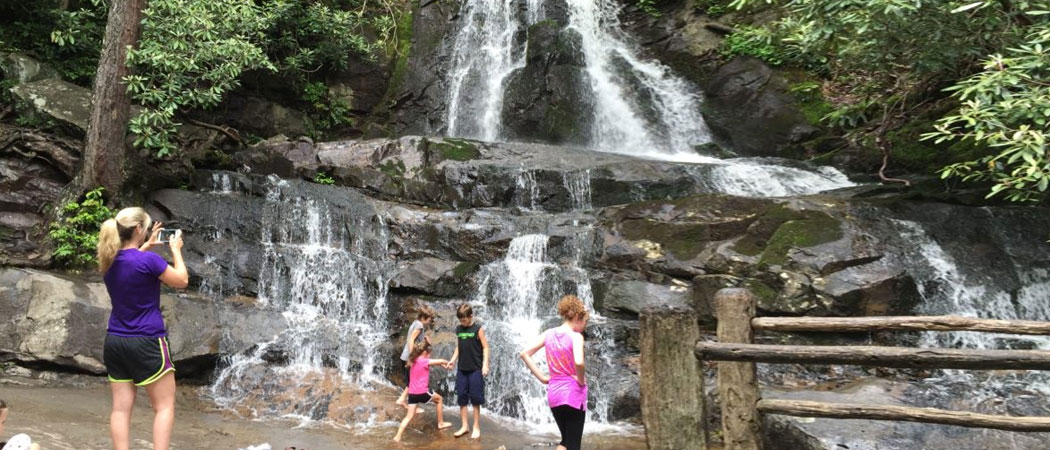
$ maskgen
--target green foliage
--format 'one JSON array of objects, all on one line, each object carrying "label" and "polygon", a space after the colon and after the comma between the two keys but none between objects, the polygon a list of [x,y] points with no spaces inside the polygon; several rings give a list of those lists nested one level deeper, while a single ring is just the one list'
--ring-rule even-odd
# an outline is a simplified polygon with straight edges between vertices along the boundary
[{"label": "green foliage", "polygon": [[262,68],[274,69],[258,44],[271,19],[252,3],[239,0],[152,0],[144,12],[139,47],[128,51],[128,63],[135,66],[136,74],[125,77],[130,95],[145,108],[130,121],[129,128],[136,136],[135,145],[151,150],[160,157],[175,151],[176,113],[189,108],[209,108],[218,104],[226,92],[238,86],[241,73],[246,70]]},{"label": "green foliage", "polygon": [[924,136],[938,143],[950,139],[959,139],[990,147],[995,153],[976,160],[949,165],[940,172],[943,178],[955,176],[967,180],[994,181],[989,197],[1001,194],[1010,201],[1033,201],[1045,198],[1050,182],[1050,155],[1048,151],[1047,140],[1050,135],[1050,84],[1045,80],[1050,80],[1050,25],[1044,23],[1031,34],[1025,43],[1009,49],[1005,55],[997,54],[985,61],[982,71],[961,81],[949,89],[962,104],[957,113],[946,116],[940,120],[935,131]]},{"label": "green foliage", "polygon": [[309,115],[315,128],[323,130],[333,128],[339,125],[351,125],[353,121],[351,115],[350,105],[343,99],[334,97],[327,86],[320,82],[307,82],[304,87],[302,99],[310,105]]},{"label": "green foliage", "polygon": [[102,0],[67,1],[69,8],[61,9],[59,0],[37,0],[30,2],[0,2],[0,49],[25,53],[36,59],[54,66],[64,78],[80,85],[88,86],[96,71],[106,19],[106,6]]},{"label": "green foliage", "polygon": [[741,26],[738,30],[725,38],[721,52],[723,56],[728,57],[738,55],[744,55],[751,56],[764,61],[772,66],[781,66],[784,62],[783,57],[784,51],[778,47],[779,42],[774,39],[774,35],[770,29],[759,27]]},{"label": "green foliage", "polygon": [[55,247],[53,257],[56,263],[63,267],[70,268],[80,268],[89,266],[95,263],[95,254],[98,241],[98,234],[102,223],[113,216],[114,212],[104,205],[103,196],[103,188],[100,187],[86,193],[83,202],[70,202],[63,206],[62,217],[59,221],[51,224],[48,235]]},{"label": "green foliage", "polygon": [[327,185],[333,185],[335,182],[334,178],[323,172],[317,172],[313,178],[313,182],[320,184]]},{"label": "green foliage", "polygon": [[385,24],[388,19],[384,14],[376,17],[368,15],[368,9],[357,8],[342,10],[338,6],[349,7],[350,5],[328,4],[342,2],[273,0],[264,4],[264,9],[274,20],[266,27],[264,46],[266,52],[283,76],[300,83],[306,83],[310,75],[323,69],[346,69],[352,54],[369,55],[375,46],[380,45],[387,35],[381,33],[381,40],[377,43],[369,43],[361,32],[364,27],[374,23]]},{"label": "green foliage", "polygon": [[[1050,60],[1043,49],[1050,45],[1050,0],[950,0],[938,1],[894,0],[733,0],[732,6],[738,8],[757,3],[781,3],[784,15],[766,28],[788,51],[827,62],[827,75],[833,79],[852,79],[842,83],[856,88],[839,101],[840,108],[827,116],[825,120],[848,129],[856,127],[860,132],[881,134],[907,119],[908,110],[934,99],[936,89],[947,85],[961,108],[944,116],[926,138],[941,142],[951,139],[970,140],[973,146],[990,148],[994,154],[979,159],[950,165],[940,172],[942,176],[994,182],[991,195],[1002,193],[1008,200],[1021,201],[1045,198],[1050,176],[1045,140],[1050,118],[1050,96],[1046,82]],[[738,40],[753,43],[762,33],[750,31]],[[752,44],[747,50],[761,54]]]},{"label": "green foliage", "polygon": [[661,17],[662,14],[656,6],[656,0],[637,0],[636,3],[637,6],[640,10],[653,17]]}]

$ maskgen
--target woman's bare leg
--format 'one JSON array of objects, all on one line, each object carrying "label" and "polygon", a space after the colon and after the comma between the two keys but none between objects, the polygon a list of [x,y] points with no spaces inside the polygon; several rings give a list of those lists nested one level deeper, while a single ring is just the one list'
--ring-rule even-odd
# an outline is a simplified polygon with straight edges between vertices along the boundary
[{"label": "woman's bare leg", "polygon": [[111,382],[112,402],[112,407],[110,419],[110,429],[114,450],[129,450],[129,439],[131,415],[134,404],[136,392],[136,386],[130,382]]},{"label": "woman's bare leg", "polygon": [[169,450],[171,436],[174,424],[176,383],[173,372],[169,372],[156,381],[146,386],[147,393],[149,394],[152,406],[155,412],[153,428],[153,436],[154,450]]}]

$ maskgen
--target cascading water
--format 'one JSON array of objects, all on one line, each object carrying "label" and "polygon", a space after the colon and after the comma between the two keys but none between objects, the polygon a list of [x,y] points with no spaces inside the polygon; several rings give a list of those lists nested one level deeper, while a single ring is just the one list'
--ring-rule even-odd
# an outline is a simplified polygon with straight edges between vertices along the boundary
[{"label": "cascading water", "polygon": [[[563,31],[577,36],[585,89],[577,103],[590,105],[589,117],[580,117],[580,123],[590,123],[587,146],[597,150],[654,159],[710,164],[716,167],[707,174],[709,184],[725,194],[753,196],[781,196],[811,193],[853,185],[842,173],[830,168],[813,169],[784,166],[756,160],[724,160],[699,155],[694,147],[712,141],[700,111],[701,97],[689,84],[658,62],[641,58],[620,28],[617,3],[612,0],[580,0],[567,2],[567,22]],[[461,27],[455,37],[448,79],[447,133],[452,136],[472,138],[488,141],[503,141],[509,138],[503,131],[504,98],[514,74],[525,67],[527,51],[547,51],[543,49],[526,49],[526,29],[544,16],[538,0],[527,1],[524,6],[491,0],[468,0],[462,5]],[[519,184],[525,185],[530,175],[523,172]]]},{"label": "cascading water", "polygon": [[[546,400],[545,387],[534,379],[517,356],[518,352],[536,338],[543,330],[561,324],[556,312],[557,300],[564,294],[576,294],[592,312],[593,301],[588,273],[578,265],[578,260],[568,265],[560,265],[549,261],[547,253],[549,237],[541,234],[529,234],[512,239],[504,259],[484,266],[481,272],[479,290],[472,303],[476,308],[475,316],[484,324],[491,349],[491,373],[487,380],[488,409],[497,414],[519,420],[529,427],[545,431],[556,430]],[[602,336],[593,336],[587,343],[588,363],[588,383],[590,387],[589,420],[599,423],[609,422],[609,393],[604,387],[603,366],[610,363],[607,358],[613,340]],[[547,370],[542,349],[534,358],[542,369]],[[569,286],[575,291],[562,292]]]},{"label": "cascading water", "polygon": [[[714,161],[714,158],[699,158],[692,146],[711,141],[700,111],[700,98],[683,80],[673,75],[667,67],[654,61],[640,59],[621,31],[618,16],[619,6],[611,0],[569,1],[569,28],[580,35],[589,83],[595,99],[595,119],[593,125],[591,143],[593,147],[642,156],[697,161]],[[652,110],[646,114],[646,104]]]},{"label": "cascading water", "polygon": [[[569,1],[568,29],[580,35],[586,74],[594,101],[590,146],[602,150],[665,159],[678,159],[694,161],[718,161],[700,156],[691,147],[711,141],[699,111],[700,98],[682,79],[675,77],[664,65],[639,58],[620,31],[616,5],[609,0]],[[508,77],[525,66],[526,53],[523,30],[543,18],[539,0],[528,1],[524,11],[518,10],[515,4],[490,0],[468,0],[463,6],[462,26],[456,36],[448,79],[449,85],[447,121],[449,135],[495,141],[504,139],[501,115]]]},{"label": "cascading water", "polygon": [[[954,315],[1009,320],[1027,320],[1050,321],[1050,308],[1047,301],[1050,296],[1050,270],[1043,268],[1028,268],[1011,261],[1013,271],[1021,288],[1012,292],[966,275],[951,254],[927,234],[920,223],[902,220],[892,220],[902,239],[914,243],[912,252],[905,256],[924,300],[918,312],[925,315]],[[957,347],[987,349],[1016,347],[1025,348],[1050,349],[1050,337],[970,332],[924,332],[918,345],[925,347]],[[1044,372],[1003,373],[977,382],[975,377],[985,377],[973,371],[947,370],[944,375],[947,381],[967,383],[974,396],[982,388],[994,388],[1005,385],[1011,385],[1020,389],[1050,392],[1050,377]],[[994,398],[998,393],[986,393]]]},{"label": "cascading water", "polygon": [[460,22],[464,23],[456,36],[449,76],[448,118],[448,135],[473,138],[489,141],[501,140],[501,117],[506,78],[525,64],[524,43],[518,41],[520,29],[526,21],[531,23],[540,19],[539,2],[535,0],[528,2],[528,9],[522,16],[515,2],[496,0],[469,0],[462,5]]},{"label": "cascading water", "polygon": [[[276,335],[250,352],[232,356],[211,387],[211,394],[221,406],[240,408],[250,405],[253,414],[259,414],[259,407],[270,409],[264,413],[314,419],[326,418],[330,392],[310,387],[305,397],[296,398],[293,404],[281,404],[280,393],[305,387],[304,377],[324,378],[326,383],[363,385],[378,380],[382,368],[376,360],[377,348],[388,336],[384,256],[386,252],[385,225],[373,215],[350,216],[346,225],[332,219],[340,217],[324,201],[287,194],[282,190],[287,182],[273,180],[263,218],[262,245],[263,251],[258,290],[260,306],[281,313],[286,323],[282,330],[260,330],[260,336]],[[356,230],[354,236],[347,236],[346,229]]]}]

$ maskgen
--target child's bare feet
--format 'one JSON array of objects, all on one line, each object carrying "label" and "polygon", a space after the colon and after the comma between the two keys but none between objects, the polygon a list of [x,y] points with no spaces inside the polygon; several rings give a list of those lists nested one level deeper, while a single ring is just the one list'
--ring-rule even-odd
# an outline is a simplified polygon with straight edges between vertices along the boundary
[{"label": "child's bare feet", "polygon": [[452,426],[453,425],[449,422],[443,422],[438,425],[438,429],[440,430],[448,428]]},{"label": "child's bare feet", "polygon": [[471,436],[471,439],[478,439],[480,436],[480,430],[479,428],[475,428]]},{"label": "child's bare feet", "polygon": [[401,438],[400,436],[395,436],[393,439],[394,442],[400,442]]},{"label": "child's bare feet", "polygon": [[454,437],[458,438],[461,437],[466,434],[469,430],[468,428],[464,427],[454,432]]}]

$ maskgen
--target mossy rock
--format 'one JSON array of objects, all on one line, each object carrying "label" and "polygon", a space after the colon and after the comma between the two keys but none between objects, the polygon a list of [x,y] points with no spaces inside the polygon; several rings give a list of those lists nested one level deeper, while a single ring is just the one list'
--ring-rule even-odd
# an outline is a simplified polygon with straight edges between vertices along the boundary
[{"label": "mossy rock", "polygon": [[625,238],[638,241],[643,240],[654,242],[679,260],[693,259],[709,242],[727,240],[744,233],[767,204],[768,200],[716,195],[699,195],[668,201],[653,201],[636,203],[617,210],[611,219],[620,222],[617,227]]},{"label": "mossy rock", "polygon": [[476,144],[470,141],[463,139],[445,138],[438,142],[431,142],[430,144],[436,152],[444,160],[467,161],[476,159],[481,155]]},{"label": "mossy rock", "polygon": [[402,160],[394,160],[392,159],[378,165],[378,169],[385,174],[391,177],[402,178],[406,172],[406,168]]},{"label": "mossy rock", "polygon": [[453,269],[452,274],[457,280],[462,280],[468,276],[476,272],[480,267],[479,263],[473,262],[461,262]]},{"label": "mossy rock", "polygon": [[824,212],[807,210],[799,211],[782,204],[769,207],[749,228],[747,234],[735,243],[732,249],[741,254],[752,256],[760,256],[759,264],[783,264],[790,248],[805,248],[841,239],[843,234],[839,221]]},{"label": "mossy rock", "polygon": [[759,264],[783,264],[789,250],[793,248],[804,248],[835,241],[842,238],[843,234],[839,222],[824,213],[814,213],[809,218],[798,220],[792,220],[782,224],[768,242],[760,260]]}]

